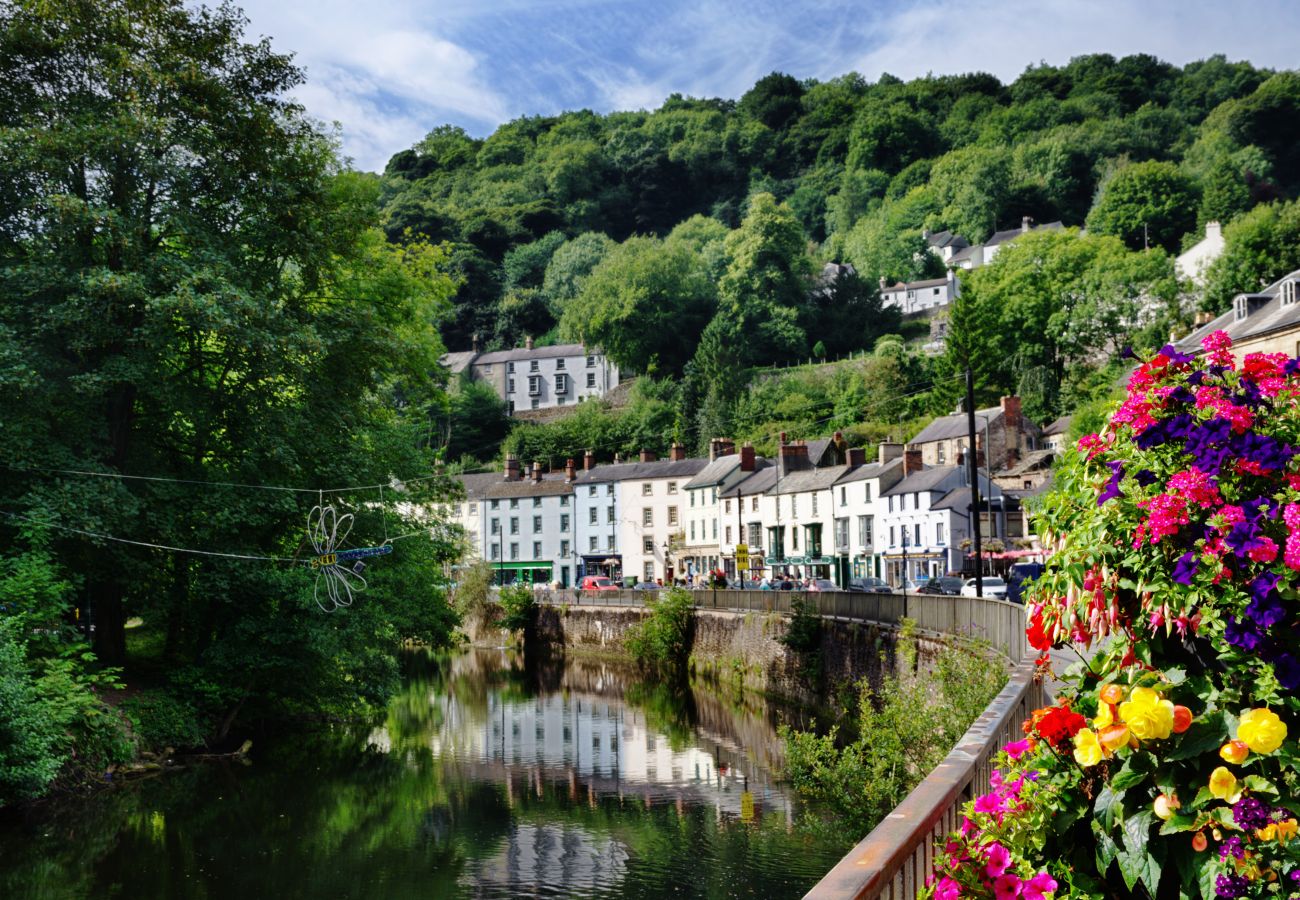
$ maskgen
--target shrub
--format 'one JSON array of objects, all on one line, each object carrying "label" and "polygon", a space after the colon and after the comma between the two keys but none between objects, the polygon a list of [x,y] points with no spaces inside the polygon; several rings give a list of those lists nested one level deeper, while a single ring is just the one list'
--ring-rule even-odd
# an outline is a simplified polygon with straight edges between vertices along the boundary
[{"label": "shrub", "polygon": [[0,621],[0,806],[41,795],[57,776],[67,758],[58,724],[29,669],[25,646],[15,638],[13,623]]},{"label": "shrub", "polygon": [[168,694],[147,691],[129,699],[121,705],[144,749],[158,751],[168,747],[177,748],[188,748],[202,746],[205,742],[206,730],[198,712],[192,704]]},{"label": "shrub", "polygon": [[669,676],[679,676],[684,670],[688,655],[694,599],[690,592],[679,588],[671,588],[648,603],[649,614],[638,624],[628,629],[624,644],[630,654],[645,669]]},{"label": "shrub", "polygon": [[519,631],[528,628],[535,622],[537,613],[537,604],[531,587],[523,584],[516,584],[503,587],[500,591],[500,601],[504,613],[500,623],[501,628],[512,631]]},{"label": "shrub", "polygon": [[792,599],[792,611],[788,627],[785,633],[780,639],[781,643],[798,653],[808,653],[816,650],[820,644],[822,621],[815,608],[815,603],[806,595],[795,595]]}]

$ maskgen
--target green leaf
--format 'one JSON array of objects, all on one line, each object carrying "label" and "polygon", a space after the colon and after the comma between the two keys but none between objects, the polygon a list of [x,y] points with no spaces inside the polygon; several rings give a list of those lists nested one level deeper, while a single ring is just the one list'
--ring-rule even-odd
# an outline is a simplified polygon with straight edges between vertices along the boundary
[{"label": "green leaf", "polygon": [[1196,820],[1196,816],[1176,813],[1167,820],[1163,822],[1158,834],[1165,835],[1194,830]]},{"label": "green leaf", "polygon": [[1136,761],[1142,757],[1137,755],[1125,762],[1119,771],[1111,778],[1110,783],[1111,788],[1118,791],[1126,790],[1139,784],[1146,779],[1147,775],[1146,771],[1138,771],[1139,765],[1135,765]]},{"label": "green leaf", "polygon": [[[1122,877],[1130,890],[1140,881],[1147,886],[1152,895],[1156,894],[1161,876],[1161,865],[1154,852],[1149,852],[1149,840],[1151,827],[1155,820],[1153,812],[1145,810],[1128,818],[1123,825],[1123,835],[1124,848],[1116,856]],[[1158,844],[1150,850],[1163,853],[1163,847]]]},{"label": "green leaf", "polygon": [[1225,714],[1220,711],[1215,711],[1195,720],[1189,729],[1181,737],[1174,748],[1163,757],[1169,762],[1198,757],[1219,747],[1228,739],[1229,733]]},{"label": "green leaf", "polygon": [[1094,806],[1094,813],[1096,818],[1101,824],[1104,830],[1108,832],[1116,828],[1119,822],[1123,821],[1123,804],[1124,790],[1114,790],[1110,785],[1105,785],[1098,794]]},{"label": "green leaf", "polygon": [[1243,780],[1245,786],[1251,791],[1257,793],[1265,793],[1275,796],[1279,796],[1279,790],[1273,783],[1263,776],[1257,775],[1248,775]]},{"label": "green leaf", "polygon": [[1096,838],[1096,862],[1098,872],[1104,873],[1114,861],[1119,851],[1119,847],[1105,830],[1100,823],[1094,820],[1092,824],[1092,829]]}]

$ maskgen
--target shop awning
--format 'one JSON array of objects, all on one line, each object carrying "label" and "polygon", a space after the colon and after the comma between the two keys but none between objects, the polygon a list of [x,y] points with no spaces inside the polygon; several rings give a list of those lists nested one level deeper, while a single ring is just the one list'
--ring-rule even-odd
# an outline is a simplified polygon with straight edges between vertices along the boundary
[{"label": "shop awning", "polygon": [[506,562],[500,561],[496,561],[491,564],[494,569],[501,570],[519,571],[544,569],[549,570],[553,569],[553,563],[550,561],[512,561]]}]

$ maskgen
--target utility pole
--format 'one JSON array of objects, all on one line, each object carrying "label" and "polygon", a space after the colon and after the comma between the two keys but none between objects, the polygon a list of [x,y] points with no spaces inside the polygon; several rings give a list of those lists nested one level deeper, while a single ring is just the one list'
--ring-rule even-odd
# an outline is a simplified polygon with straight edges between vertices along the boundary
[{"label": "utility pole", "polygon": [[983,598],[982,581],[982,547],[980,517],[980,496],[976,447],[977,435],[975,409],[973,373],[969,365],[966,369],[966,406],[967,410],[969,447],[968,458],[970,474],[971,500],[971,511],[970,520],[976,564],[975,569],[975,591],[978,598]]},{"label": "utility pole", "polygon": [[[733,555],[735,552],[735,546],[741,544],[749,545],[744,535],[742,511],[743,501],[743,493],[739,485],[737,485],[737,495],[736,499],[737,507],[737,531],[736,540],[733,546]],[[745,585],[746,575],[741,569],[739,562],[739,556],[737,553],[737,577],[742,589]]]}]

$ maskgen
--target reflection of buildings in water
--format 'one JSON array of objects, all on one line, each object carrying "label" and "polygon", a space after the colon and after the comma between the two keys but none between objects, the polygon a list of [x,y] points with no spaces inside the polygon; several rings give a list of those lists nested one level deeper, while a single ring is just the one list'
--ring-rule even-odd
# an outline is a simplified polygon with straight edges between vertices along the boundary
[{"label": "reflection of buildings in water", "polygon": [[621,843],[611,838],[591,833],[581,826],[562,824],[519,824],[510,831],[499,850],[486,858],[469,860],[460,880],[462,885],[471,886],[477,895],[487,894],[517,896],[522,892],[534,896],[539,889],[563,889],[566,895],[583,895],[617,886],[625,873],[629,853]]}]

